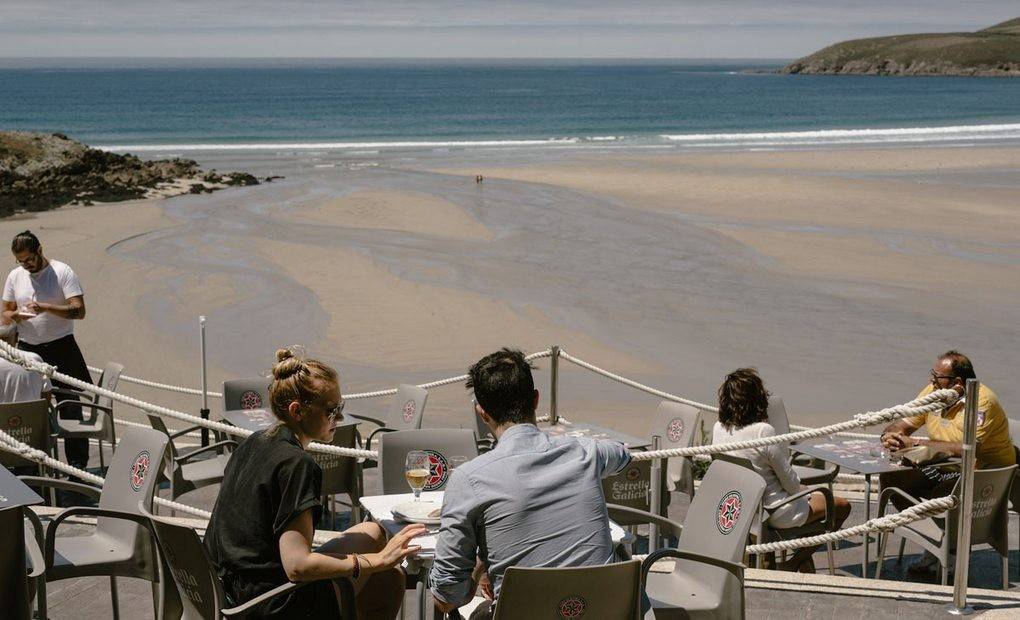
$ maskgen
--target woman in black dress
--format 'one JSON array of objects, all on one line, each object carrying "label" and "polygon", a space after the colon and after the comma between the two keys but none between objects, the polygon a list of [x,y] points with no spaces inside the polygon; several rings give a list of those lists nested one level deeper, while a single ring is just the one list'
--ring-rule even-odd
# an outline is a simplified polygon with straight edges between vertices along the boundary
[{"label": "woman in black dress", "polygon": [[230,604],[240,604],[286,582],[316,582],[262,605],[252,617],[293,618],[326,618],[338,616],[337,589],[331,578],[349,578],[356,589],[359,617],[393,619],[398,612],[405,590],[404,575],[399,566],[405,557],[415,554],[419,548],[408,543],[425,530],[423,525],[410,525],[387,542],[384,530],[375,523],[358,523],[315,551],[311,550],[315,524],[321,516],[321,470],[306,449],[310,441],[330,442],[343,408],[337,371],[319,361],[297,357],[290,350],[280,349],[269,388],[271,408],[279,423],[246,439],[231,456],[204,541],[221,578]]}]

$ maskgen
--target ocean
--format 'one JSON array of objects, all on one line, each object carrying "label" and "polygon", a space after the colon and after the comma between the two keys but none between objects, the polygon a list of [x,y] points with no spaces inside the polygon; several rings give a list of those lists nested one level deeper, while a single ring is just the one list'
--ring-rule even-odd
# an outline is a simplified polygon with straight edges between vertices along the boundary
[{"label": "ocean", "polygon": [[769,73],[783,61],[714,62],[500,61],[103,61],[101,66],[61,66],[59,61],[26,63],[7,60],[0,68],[0,128],[65,133],[86,143],[117,151],[182,152],[208,150],[340,149],[558,148],[613,147],[676,149],[703,148],[758,148],[895,143],[983,143],[1020,140],[1020,79],[916,77],[792,76]]}]

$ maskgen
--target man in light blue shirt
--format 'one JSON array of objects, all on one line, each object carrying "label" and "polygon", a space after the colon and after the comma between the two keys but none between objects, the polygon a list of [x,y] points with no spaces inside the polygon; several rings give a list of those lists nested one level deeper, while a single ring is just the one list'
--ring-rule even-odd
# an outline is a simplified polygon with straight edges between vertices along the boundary
[{"label": "man in light blue shirt", "polygon": [[[467,387],[475,392],[475,410],[499,441],[494,449],[455,469],[445,491],[435,559],[429,581],[438,609],[445,612],[469,602],[480,580],[487,576],[490,586],[482,588],[488,598],[497,598],[505,570],[510,566],[559,567],[608,564],[614,560],[608,518],[601,480],[626,468],[631,457],[622,443],[567,437],[550,437],[537,428],[534,417],[540,396],[534,385],[530,366],[520,351],[504,349],[479,360],[469,371]],[[484,604],[471,618],[489,618],[493,610]]]}]

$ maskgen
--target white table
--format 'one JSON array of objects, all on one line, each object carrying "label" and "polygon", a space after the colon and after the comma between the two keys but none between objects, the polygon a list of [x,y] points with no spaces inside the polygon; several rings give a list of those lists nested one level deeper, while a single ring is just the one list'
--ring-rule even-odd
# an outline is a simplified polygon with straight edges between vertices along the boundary
[{"label": "white table", "polygon": [[[416,587],[419,604],[419,620],[425,620],[425,610],[427,605],[425,584],[429,569],[434,559],[439,526],[429,526],[429,533],[416,539],[411,543],[422,547],[418,555],[408,559],[407,566],[409,572],[417,572],[419,578]],[[383,527],[391,536],[404,528],[408,524],[395,519],[391,511],[393,507],[414,499],[413,493],[365,496],[360,500],[371,519]],[[610,530],[612,541],[616,546],[622,543],[626,535],[626,530],[610,520]],[[442,505],[444,495],[443,491],[421,492],[421,501],[432,501]]]}]

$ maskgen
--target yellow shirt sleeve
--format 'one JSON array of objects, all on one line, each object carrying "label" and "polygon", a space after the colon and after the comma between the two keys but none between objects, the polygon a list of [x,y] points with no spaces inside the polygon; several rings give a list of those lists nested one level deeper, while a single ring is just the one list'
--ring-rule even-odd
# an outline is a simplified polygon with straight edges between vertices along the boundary
[{"label": "yellow shirt sleeve", "polygon": [[[925,426],[927,418],[927,414],[921,414],[904,418],[903,419],[904,421],[914,427],[919,429]],[[931,384],[925,386],[915,398],[920,398],[931,393],[933,389]]]}]

